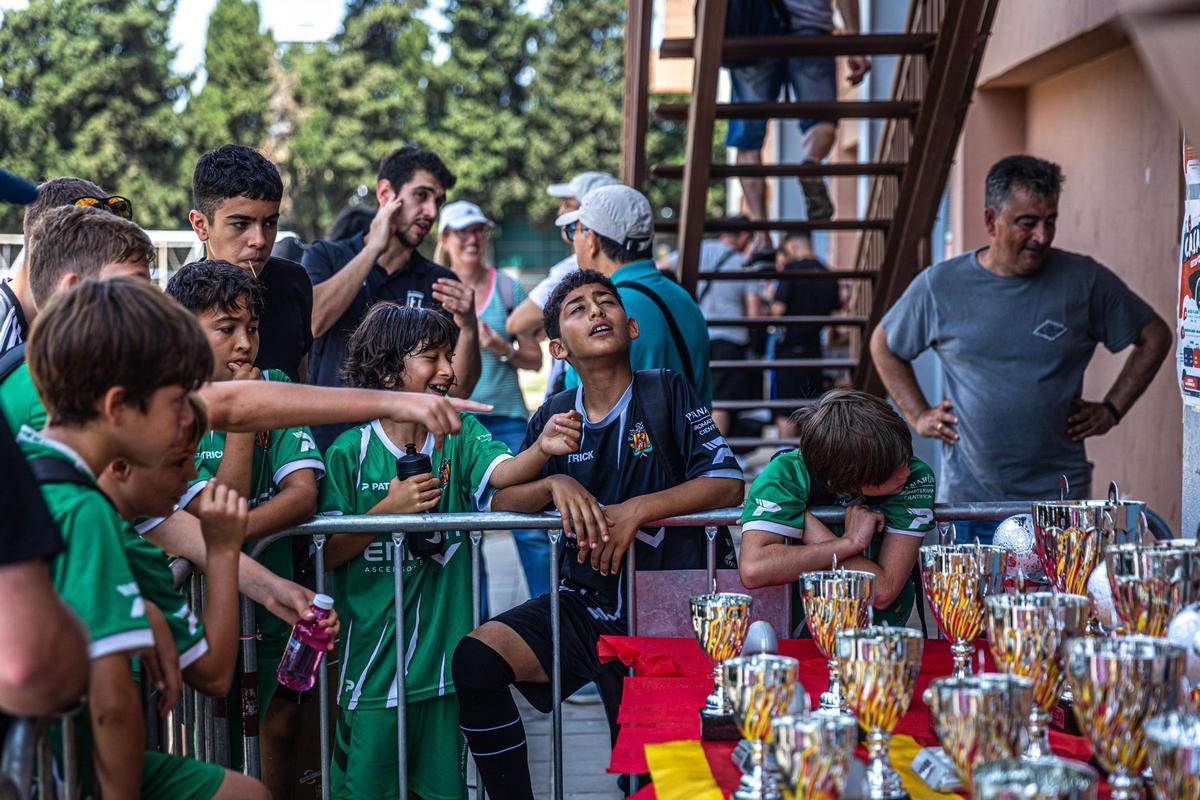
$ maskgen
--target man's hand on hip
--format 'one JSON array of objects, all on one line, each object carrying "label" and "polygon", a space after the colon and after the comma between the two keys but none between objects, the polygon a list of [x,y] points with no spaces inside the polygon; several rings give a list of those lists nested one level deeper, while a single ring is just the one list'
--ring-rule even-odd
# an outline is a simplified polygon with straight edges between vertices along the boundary
[{"label": "man's hand on hip", "polygon": [[1076,398],[1071,405],[1076,411],[1067,418],[1067,432],[1073,441],[1082,441],[1088,437],[1102,435],[1108,432],[1117,422],[1104,404],[1085,401],[1080,398]]},{"label": "man's hand on hip", "polygon": [[953,406],[951,400],[943,400],[939,405],[925,410],[920,414],[914,424],[917,431],[922,437],[937,439],[947,444],[953,444],[960,438],[954,426],[958,424],[958,419],[952,412]]}]

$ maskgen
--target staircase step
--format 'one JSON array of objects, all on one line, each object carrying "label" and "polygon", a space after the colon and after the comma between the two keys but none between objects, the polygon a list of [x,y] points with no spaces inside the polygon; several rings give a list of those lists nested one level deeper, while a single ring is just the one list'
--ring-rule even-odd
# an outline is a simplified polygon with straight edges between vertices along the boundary
[{"label": "staircase step", "polygon": [[[737,177],[766,178],[772,177],[849,176],[901,176],[905,164],[898,162],[879,163],[827,163],[740,165],[736,164],[714,164],[710,166],[710,180]],[[651,177],[669,180],[682,180],[684,171],[684,164],[656,164],[651,167]]]},{"label": "staircase step", "polygon": [[[894,118],[915,117],[919,107],[918,101],[873,100],[869,101],[828,101],[721,103],[715,105],[715,119],[764,119],[881,118]],[[659,103],[654,112],[657,119],[664,120],[687,121],[689,102]]]},{"label": "staircase step", "polygon": [[740,411],[750,411],[761,409],[793,411],[802,406],[816,404],[816,399],[786,400],[740,400],[734,401],[713,399],[713,410]]},{"label": "staircase step", "polygon": [[766,327],[775,326],[788,327],[811,326],[866,326],[869,317],[863,316],[785,316],[783,317],[727,317],[706,319],[707,325],[721,327]]},{"label": "staircase step", "polygon": [[[725,40],[721,56],[726,59],[754,59],[808,56],[885,55],[918,54],[929,51],[936,43],[936,34],[918,34],[891,33],[885,34],[827,35],[786,35],[747,37],[732,37]],[[659,56],[664,59],[691,58],[694,54],[694,38],[671,38],[663,40]]]},{"label": "staircase step", "polygon": [[716,360],[710,362],[710,369],[715,370],[759,371],[767,369],[799,369],[803,368],[818,369],[852,369],[857,367],[859,362],[855,359],[829,358],[817,359],[778,359]]},{"label": "staircase step", "polygon": [[[887,230],[890,220],[882,219],[870,219],[794,220],[737,222],[715,219],[705,221],[703,229],[707,232],[774,231],[807,233],[819,230],[846,231],[875,230]],[[657,220],[654,225],[656,233],[678,233],[679,222],[676,218],[671,220]]]},{"label": "staircase step", "polygon": [[878,276],[878,270],[832,270],[828,271],[806,270],[747,270],[745,271],[700,271],[697,276],[701,280],[828,280],[832,279],[867,280],[875,280]]}]

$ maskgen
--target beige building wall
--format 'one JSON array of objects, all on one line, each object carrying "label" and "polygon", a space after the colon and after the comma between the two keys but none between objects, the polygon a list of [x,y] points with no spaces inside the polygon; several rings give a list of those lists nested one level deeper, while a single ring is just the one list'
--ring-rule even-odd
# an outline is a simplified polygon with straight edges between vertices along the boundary
[{"label": "beige building wall", "polygon": [[[991,163],[1008,153],[1025,152],[1061,163],[1067,178],[1061,201],[1056,246],[1090,255],[1110,268],[1172,325],[1181,199],[1178,122],[1163,105],[1120,27],[1115,0],[1002,0],[950,181],[952,246],[960,252],[987,242],[982,221],[984,178]],[[1180,519],[1182,409],[1172,366],[1173,351],[1150,387],[1119,427],[1087,444],[1095,468],[1093,494],[1102,495],[1109,480],[1116,480],[1125,494],[1145,499],[1176,529]],[[1100,346],[1085,378],[1085,398],[1100,400],[1114,381],[1130,350],[1112,355]]]}]

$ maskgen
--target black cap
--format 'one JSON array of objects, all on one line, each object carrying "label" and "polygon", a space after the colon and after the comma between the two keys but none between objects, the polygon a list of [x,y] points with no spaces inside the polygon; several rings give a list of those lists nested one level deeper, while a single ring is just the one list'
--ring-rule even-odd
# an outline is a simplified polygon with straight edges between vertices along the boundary
[{"label": "black cap", "polygon": [[37,200],[38,192],[36,185],[5,170],[0,169],[0,201],[14,204],[27,205]]}]

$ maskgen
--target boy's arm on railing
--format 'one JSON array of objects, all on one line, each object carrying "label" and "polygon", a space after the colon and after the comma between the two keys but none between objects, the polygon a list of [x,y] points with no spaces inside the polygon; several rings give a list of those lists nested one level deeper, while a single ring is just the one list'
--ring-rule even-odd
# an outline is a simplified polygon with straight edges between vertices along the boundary
[{"label": "boy's arm on railing", "polygon": [[96,773],[102,797],[133,798],[139,796],[144,752],[145,733],[138,688],[133,679],[129,654],[122,651],[92,660],[88,705],[94,743],[93,751]]},{"label": "boy's arm on railing", "polygon": [[536,513],[552,503],[561,515],[563,530],[566,535],[577,539],[582,550],[586,547],[597,548],[609,538],[608,520],[595,498],[574,479],[564,475],[553,475],[542,479],[500,490],[492,497],[491,510],[524,513]]},{"label": "boy's arm on railing", "polygon": [[316,474],[313,469],[302,469],[285,476],[280,484],[280,491],[250,511],[247,541],[260,539],[302,523],[312,518],[317,510],[318,494]]}]

